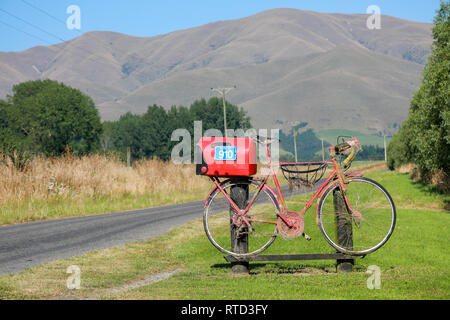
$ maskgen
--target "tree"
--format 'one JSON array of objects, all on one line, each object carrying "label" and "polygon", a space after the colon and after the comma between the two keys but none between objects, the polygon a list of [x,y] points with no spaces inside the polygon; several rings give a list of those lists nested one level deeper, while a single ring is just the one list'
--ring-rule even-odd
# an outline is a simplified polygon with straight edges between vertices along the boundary
[{"label": "tree", "polygon": [[411,143],[411,137],[413,136],[414,132],[412,127],[410,121],[406,120],[401,126],[399,130],[392,138],[387,148],[387,165],[390,170],[394,170],[402,165],[410,162],[414,162],[415,157],[418,152],[417,147]]},{"label": "tree", "polygon": [[119,120],[114,122],[110,122],[107,126],[111,126],[106,132],[111,135],[110,138],[111,148],[122,153],[122,154],[126,154],[127,147],[130,147],[132,151],[132,157],[136,159],[137,158],[141,158],[145,156],[141,148],[143,135],[141,123],[141,116],[132,114],[129,112],[121,116]]},{"label": "tree", "polygon": [[5,101],[0,100],[0,161],[8,165],[11,164],[18,170],[23,171],[31,160],[32,156],[31,152],[28,150],[29,140],[24,136],[17,133],[12,130],[10,116],[12,105]]},{"label": "tree", "polygon": [[162,106],[152,105],[154,106],[149,107],[146,113],[142,117],[142,125],[143,131],[142,148],[145,157],[156,157],[165,160],[169,160],[171,153],[170,146],[171,128],[169,125],[168,116],[165,110]]},{"label": "tree", "polygon": [[2,100],[0,100],[0,130],[4,130],[4,129],[8,128],[8,124],[7,111],[6,109],[8,106],[6,102]]},{"label": "tree", "polygon": [[125,154],[127,147],[131,147],[131,152],[133,159],[147,158],[156,157],[165,160],[169,160],[171,153],[170,143],[171,131],[171,127],[169,124],[169,117],[163,107],[155,105],[148,107],[147,111],[142,115],[135,115],[128,113],[120,117],[118,121],[112,124],[107,125],[109,131],[111,131],[111,136],[110,140],[114,149]]},{"label": "tree", "polygon": [[[165,160],[170,160],[172,149],[180,141],[171,141],[172,132],[177,129],[186,129],[193,137],[194,131],[194,121],[202,121],[202,126],[204,131],[214,128],[223,132],[223,109],[222,100],[215,97],[207,101],[203,99],[195,101],[189,108],[182,106],[173,106],[167,111],[161,106],[154,105],[148,107],[146,113],[139,115],[135,115],[128,113],[120,117],[118,121],[104,123],[105,134],[102,138],[102,142],[103,146],[110,146],[112,150],[116,150],[125,154],[127,146],[132,148],[132,157],[135,159],[155,157]],[[229,129],[241,129],[246,130],[251,128],[250,119],[243,109],[228,103],[227,106],[227,124]],[[191,139],[191,150],[194,150],[194,139]]]},{"label": "tree", "polygon": [[[297,150],[299,158],[298,160],[305,161],[312,161],[316,160],[318,161],[322,159],[322,157],[316,154],[322,150],[322,143],[320,139],[318,139],[312,128],[305,131],[296,134],[296,138]],[[280,146],[285,150],[295,155],[294,139],[293,134],[290,130],[287,135],[280,131]],[[294,127],[294,129],[302,128],[306,126],[305,122]],[[325,141],[324,148],[326,148],[331,145]]]},{"label": "tree", "polygon": [[80,154],[86,154],[98,148],[100,135],[102,131],[99,115],[92,99],[78,90],[52,80],[41,80],[24,82],[13,87],[13,96],[8,96],[6,106],[2,108],[7,116],[9,141],[17,147],[22,144],[30,151],[43,154],[56,156],[62,154],[68,146],[73,153]]},{"label": "tree", "polygon": [[420,170],[425,176],[437,170],[443,170],[448,173],[450,160],[450,31],[450,2],[442,1],[434,21],[433,35],[434,39],[432,51],[427,64],[423,72],[423,80],[419,89],[414,95],[410,105],[409,115],[406,122],[394,136],[388,151],[390,167],[394,167],[406,162],[413,162],[417,164]]},{"label": "tree", "polygon": [[[190,111],[194,120],[201,120],[203,129],[205,130],[212,129],[217,129],[222,132],[224,131],[223,100],[216,97],[213,97],[207,101],[205,99],[197,100],[190,106]],[[250,119],[247,115],[246,111],[226,101],[227,129],[241,129],[245,131],[251,127]]]},{"label": "tree", "polygon": [[425,173],[442,168],[448,172],[450,157],[450,125],[449,127],[450,110],[450,2],[441,2],[441,7],[434,21],[435,25],[433,32],[434,41],[431,55],[424,70],[422,85],[413,98],[410,109],[410,118],[411,126],[415,128],[412,140],[419,150],[416,161],[421,171]]}]

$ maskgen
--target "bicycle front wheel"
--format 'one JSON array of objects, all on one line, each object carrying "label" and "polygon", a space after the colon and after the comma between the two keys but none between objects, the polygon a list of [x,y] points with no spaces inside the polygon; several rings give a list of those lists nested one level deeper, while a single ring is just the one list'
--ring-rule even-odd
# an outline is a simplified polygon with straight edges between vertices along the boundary
[{"label": "bicycle front wheel", "polygon": [[[248,256],[257,254],[268,248],[276,238],[276,225],[279,208],[277,197],[271,189],[265,186],[259,193],[245,217],[250,224],[250,228],[245,222],[244,223],[232,208],[229,202],[220,189],[216,188],[210,195],[206,203],[203,219],[204,228],[207,236],[210,241],[217,249],[226,254],[238,257]],[[251,180],[230,180],[222,183],[221,188],[231,197],[238,207],[243,208],[247,206],[249,201],[258,190],[259,184]],[[241,245],[236,244],[237,239]]]},{"label": "bicycle front wheel", "polygon": [[394,229],[396,220],[396,210],[392,199],[388,192],[378,183],[370,179],[363,177],[354,177],[345,185],[348,204],[354,212],[358,212],[360,216],[353,214],[345,202],[342,193],[340,185],[337,181],[326,190],[321,199],[319,205],[319,213],[318,218],[320,230],[329,244],[342,253],[354,255],[365,255],[378,249],[388,241]]}]

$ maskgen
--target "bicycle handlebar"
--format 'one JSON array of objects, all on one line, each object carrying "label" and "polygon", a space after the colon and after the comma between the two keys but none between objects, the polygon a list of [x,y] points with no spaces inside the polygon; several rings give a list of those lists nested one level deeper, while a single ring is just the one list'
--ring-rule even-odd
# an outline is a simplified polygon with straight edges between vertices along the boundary
[{"label": "bicycle handlebar", "polygon": [[352,147],[351,150],[350,154],[349,155],[343,162],[344,166],[346,166],[353,161],[356,156],[357,152],[356,148]]},{"label": "bicycle handlebar", "polygon": [[337,144],[334,148],[335,153],[338,154],[345,154],[350,148],[350,152],[346,159],[342,162],[345,168],[346,167],[355,159],[357,153],[362,150],[361,144],[358,139],[355,137],[351,140],[347,141],[343,143]]},{"label": "bicycle handlebar", "polygon": [[348,150],[348,149],[352,147],[351,146],[349,143],[345,142],[346,143],[342,143],[338,144],[334,147],[335,149],[336,154],[341,154]]},{"label": "bicycle handlebar", "polygon": [[267,144],[267,145],[272,143],[276,141],[279,142],[280,142],[280,139],[264,137],[262,136],[257,135],[252,139],[256,140],[256,142],[263,144]]}]

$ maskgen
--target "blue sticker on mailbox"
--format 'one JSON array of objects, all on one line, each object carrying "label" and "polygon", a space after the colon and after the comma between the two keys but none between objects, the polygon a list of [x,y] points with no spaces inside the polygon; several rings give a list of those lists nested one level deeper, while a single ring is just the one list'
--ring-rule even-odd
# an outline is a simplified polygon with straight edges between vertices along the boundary
[{"label": "blue sticker on mailbox", "polygon": [[236,159],[236,153],[237,147],[235,146],[217,146],[216,145],[215,150],[214,160],[221,161],[235,161]]}]

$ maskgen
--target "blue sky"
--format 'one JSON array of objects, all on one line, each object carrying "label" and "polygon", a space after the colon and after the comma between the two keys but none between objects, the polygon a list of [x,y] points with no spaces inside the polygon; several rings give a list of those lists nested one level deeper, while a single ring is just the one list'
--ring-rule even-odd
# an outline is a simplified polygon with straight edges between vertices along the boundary
[{"label": "blue sky", "polygon": [[[356,13],[365,14],[368,6],[375,5],[381,8],[381,13],[409,20],[431,23],[439,6],[439,0],[317,0],[310,1],[296,0],[230,0],[226,1],[208,0],[126,0],[0,0],[0,51],[21,51],[37,45],[47,45],[71,39],[86,31],[103,30],[114,31],[137,36],[152,36],[197,26],[216,21],[233,19],[245,17],[266,10],[276,8],[294,8],[321,12],[340,13]],[[77,5],[81,11],[81,27],[79,31],[67,29],[65,22],[71,15],[65,12],[70,5]]]}]

